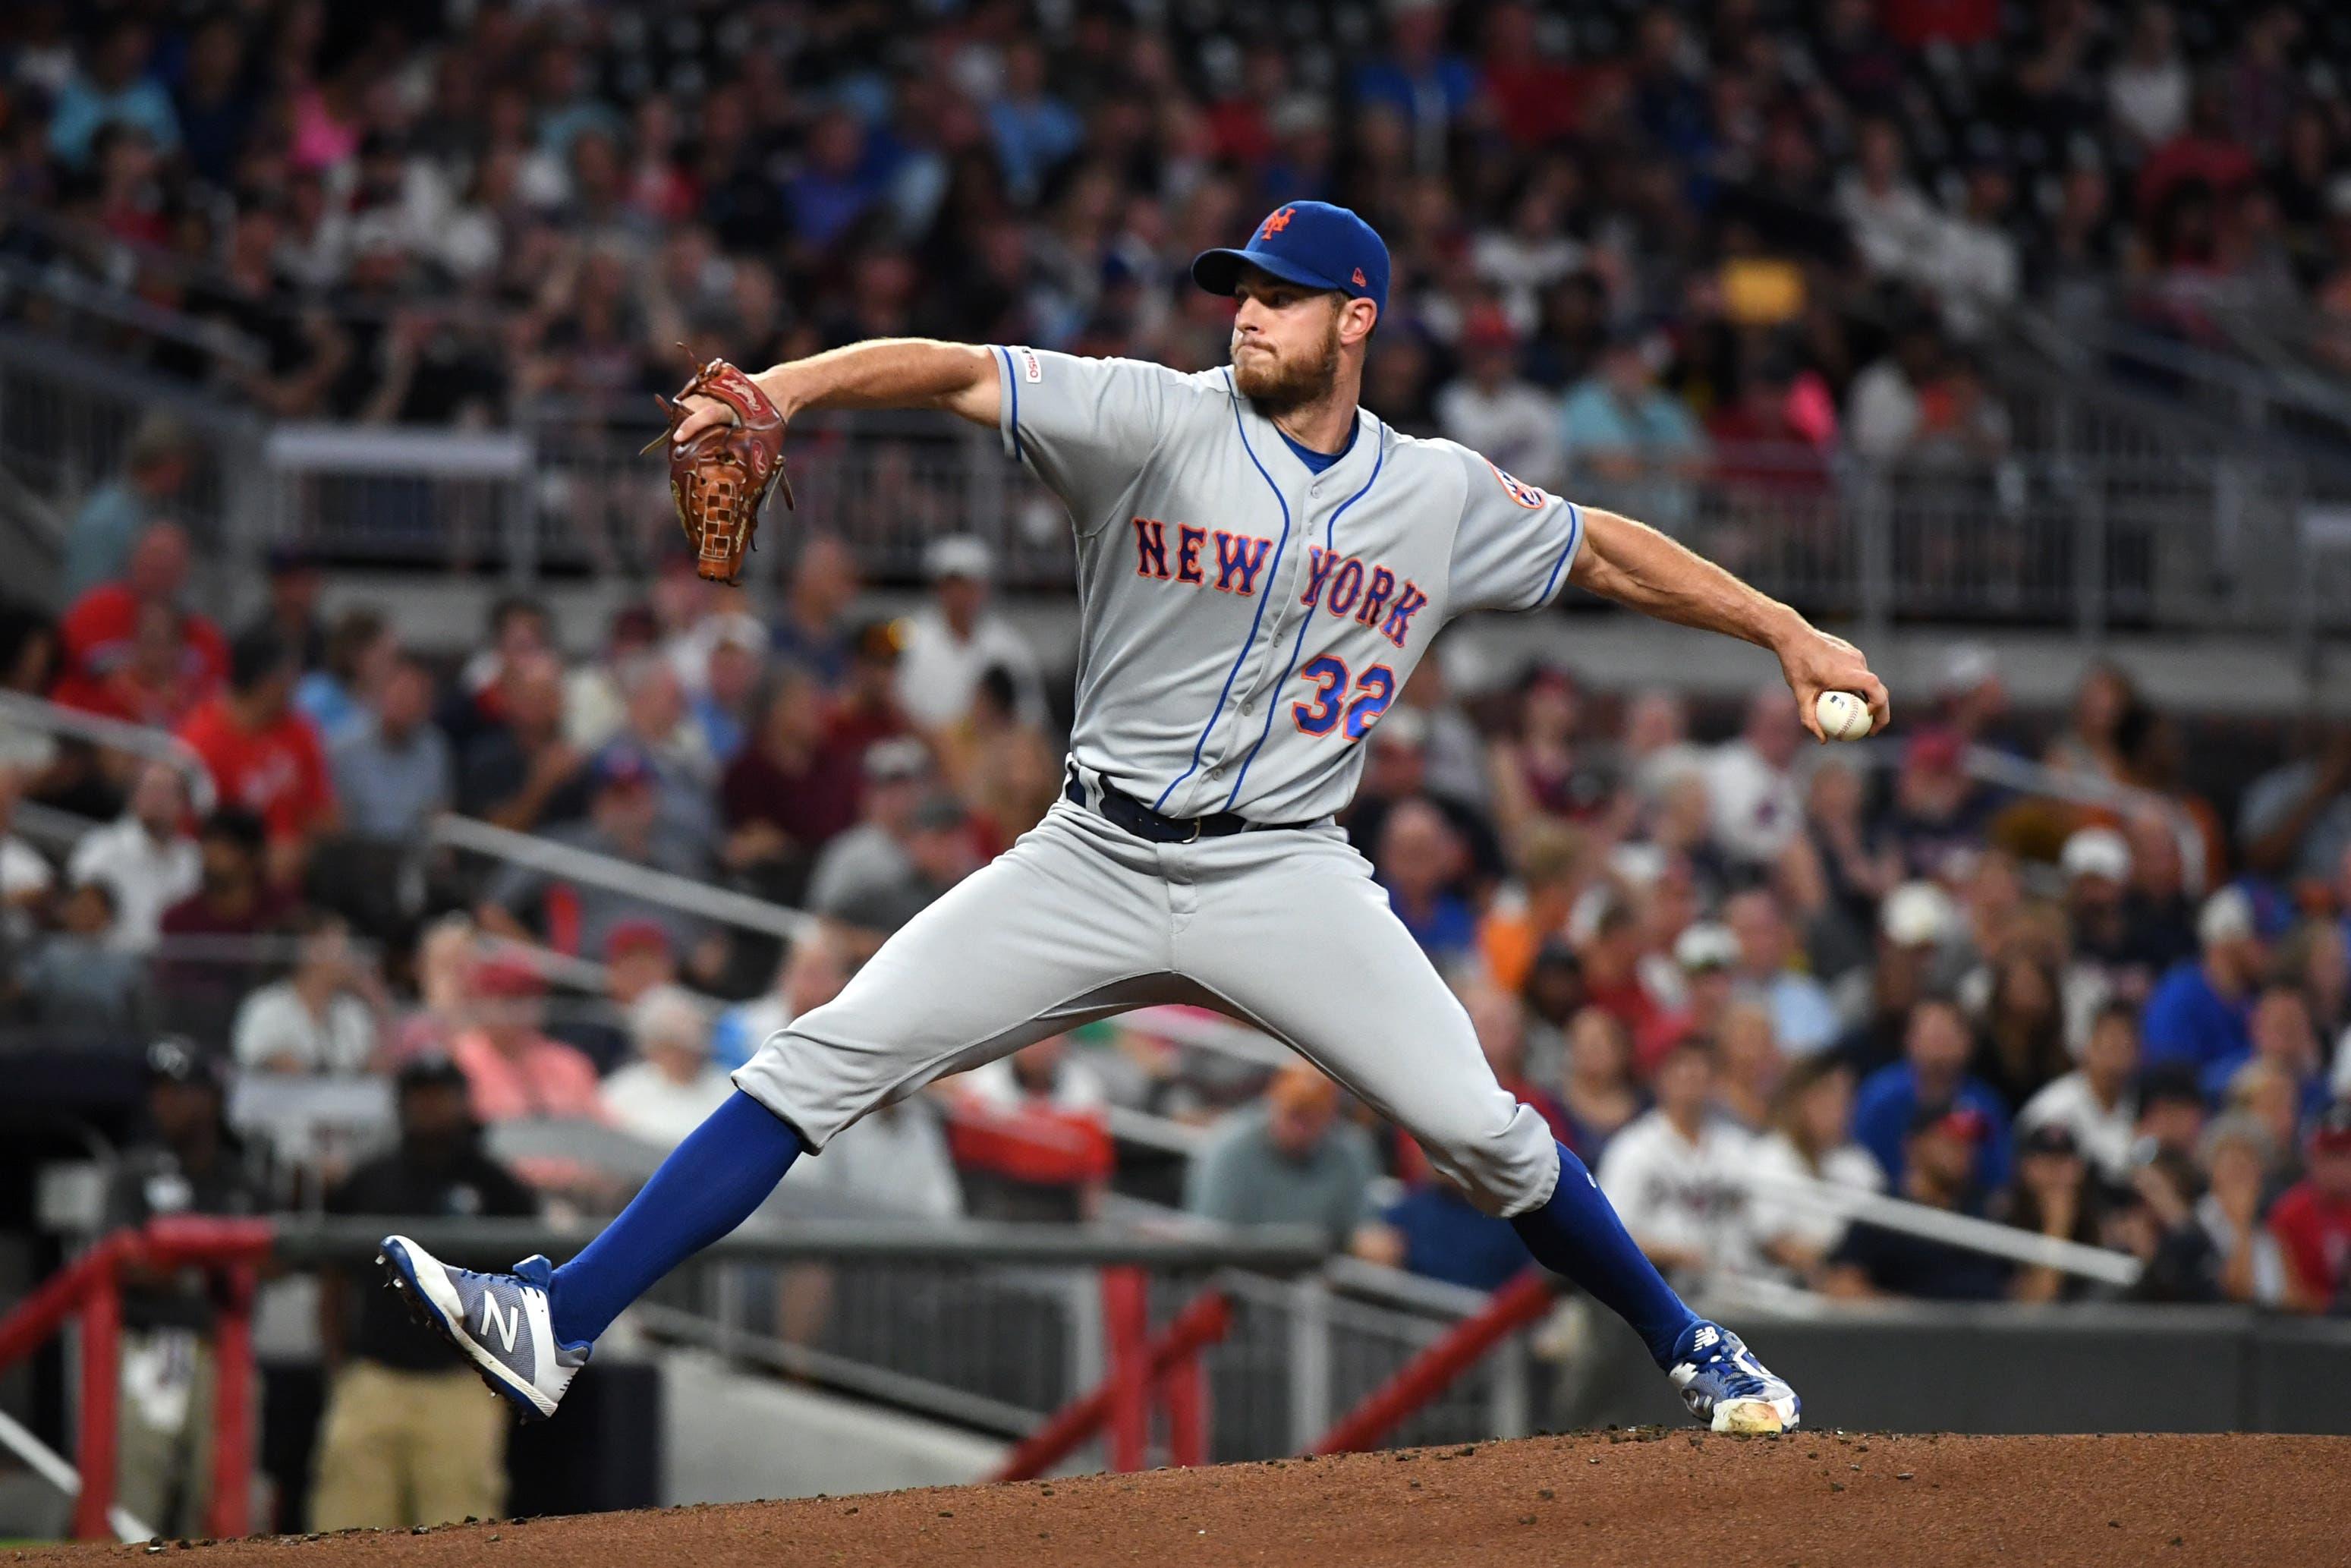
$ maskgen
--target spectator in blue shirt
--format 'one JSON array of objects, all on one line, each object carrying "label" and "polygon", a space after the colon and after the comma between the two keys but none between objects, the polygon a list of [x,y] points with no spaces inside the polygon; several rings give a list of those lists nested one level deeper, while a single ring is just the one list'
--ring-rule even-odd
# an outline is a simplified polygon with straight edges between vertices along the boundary
[{"label": "spectator in blue shirt", "polygon": [[1464,852],[1442,811],[1425,799],[1415,797],[1398,802],[1388,813],[1380,832],[1374,862],[1395,913],[1434,963],[1442,968],[1470,957],[1477,943],[1477,917],[1471,906],[1451,885],[1459,872]]},{"label": "spectator in blue shirt", "polygon": [[1438,0],[1416,0],[1391,6],[1390,49],[1384,57],[1366,63],[1356,71],[1353,85],[1358,104],[1393,110],[1410,132],[1426,168],[1441,162],[1447,128],[1471,103],[1479,87],[1476,74],[1465,58],[1444,48],[1447,8]]},{"label": "spectator in blue shirt", "polygon": [[1021,204],[1033,200],[1048,173],[1079,149],[1085,131],[1081,119],[1070,107],[1046,91],[1046,63],[1036,44],[1021,40],[1006,48],[1004,66],[1005,91],[987,110],[989,127],[1008,191]]},{"label": "spectator in blue shirt", "polygon": [[1571,485],[1604,503],[1667,528],[1688,521],[1692,508],[1692,482],[1707,451],[1703,432],[1687,405],[1656,382],[1664,350],[1662,342],[1643,332],[1627,330],[1612,337],[1595,372],[1572,388],[1562,406],[1560,440]]},{"label": "spectator in blue shirt", "polygon": [[801,171],[783,183],[783,195],[797,237],[810,246],[831,246],[869,209],[881,194],[882,182],[872,166],[864,131],[859,121],[844,110],[833,110],[820,116],[810,131],[806,158]]},{"label": "spectator in blue shirt", "polygon": [[2294,1116],[2299,1124],[2314,1124],[2329,1099],[2322,1047],[2304,993],[2291,982],[2278,981],[2264,987],[2252,1005],[2249,1020],[2250,1050],[2223,1057],[2203,1067],[2198,1081],[2209,1102],[2217,1107],[2227,1105],[2247,1063],[2258,1061],[2273,1067],[2294,1090]]},{"label": "spectator in blue shirt", "polygon": [[89,70],[70,79],[59,94],[49,129],[50,147],[62,161],[78,167],[86,162],[96,132],[110,123],[128,123],[147,132],[160,152],[170,152],[179,145],[179,126],[171,98],[162,85],[147,75],[152,42],[146,26],[128,20],[113,27],[94,55]]},{"label": "spectator in blue shirt", "polygon": [[2175,964],[2164,976],[2148,1000],[2142,1021],[2143,1058],[2149,1065],[2179,1061],[2200,1072],[2247,1055],[2253,1046],[2249,1024],[2253,995],[2266,966],[2266,950],[2258,935],[2251,901],[2242,891],[2231,886],[2213,894],[2204,903],[2197,920],[2199,956]]},{"label": "spectator in blue shirt", "polygon": [[1854,1139],[1878,1159],[1893,1186],[1902,1185],[1907,1137],[1921,1110],[1939,1107],[1976,1113],[1982,1120],[1982,1135],[1978,1145],[1973,1188],[1980,1194],[2003,1185],[2010,1165],[2011,1134],[2008,1112],[1993,1089],[1966,1071],[1974,1042],[1963,1015],[1953,1001],[1935,997],[1919,1002],[1912,1010],[1906,1033],[1904,1060],[1879,1070],[1864,1082],[1855,1098]]},{"label": "spectator in blue shirt", "polygon": [[1432,1178],[1414,1186],[1355,1237],[1354,1249],[1359,1257],[1483,1292],[1499,1289],[1529,1267],[1525,1247],[1509,1221],[1478,1211],[1456,1188]]}]

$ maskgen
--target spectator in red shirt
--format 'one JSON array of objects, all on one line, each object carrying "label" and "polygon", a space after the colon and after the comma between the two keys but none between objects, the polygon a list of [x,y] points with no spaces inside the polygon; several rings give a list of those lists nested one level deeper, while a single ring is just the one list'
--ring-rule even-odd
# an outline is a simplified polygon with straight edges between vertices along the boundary
[{"label": "spectator in red shirt", "polygon": [[172,728],[182,723],[214,683],[189,640],[190,614],[167,601],[145,601],[135,604],[132,635],[123,656],[102,674],[68,671],[50,695],[61,705],[144,727]]},{"label": "spectator in red shirt", "polygon": [[160,918],[155,987],[162,1010],[180,1031],[225,1044],[229,1023],[242,997],[267,977],[272,967],[252,938],[276,933],[288,912],[286,902],[267,885],[262,875],[264,829],[253,814],[228,805],[206,820],[199,834],[200,878],[196,893],[166,910]]},{"label": "spectator in red shirt", "polygon": [[862,763],[864,750],[876,742],[914,733],[914,725],[898,702],[896,692],[897,671],[904,644],[903,630],[895,621],[873,621],[861,627],[852,639],[852,659],[847,681],[828,724],[828,740]]},{"label": "spectator in red shirt", "polygon": [[220,801],[260,817],[267,831],[270,881],[280,887],[297,882],[312,841],[334,823],[334,802],[322,749],[310,722],[290,705],[299,669],[291,647],[271,630],[260,629],[241,635],[232,652],[228,688],[191,713],[177,733],[206,765]]},{"label": "spectator in red shirt", "polygon": [[[184,530],[170,521],[151,524],[133,547],[124,576],[88,591],[68,610],[59,626],[66,656],[55,695],[58,700],[96,712],[120,713],[108,695],[113,677],[136,660],[143,669],[134,679],[141,688],[183,685],[193,699],[208,695],[228,669],[225,639],[211,619],[182,608],[191,564],[190,544]],[[142,656],[139,648],[143,637],[159,644]],[[162,646],[175,632],[176,646]]]},{"label": "spectator in red shirt", "polygon": [[1999,36],[2001,0],[1883,0],[1882,16],[1885,32],[1902,47],[1915,50],[1937,42],[1965,47],[1989,43]]},{"label": "spectator in red shirt", "polygon": [[2325,1312],[2342,1303],[2351,1270],[2351,1103],[2338,1102],[2328,1109],[2308,1142],[2307,1175],[2276,1200],[2268,1223],[2283,1251],[2289,1281],[2287,1302],[2307,1312]]},{"label": "spectator in red shirt", "polygon": [[2139,170],[2135,193],[2137,208],[2142,219],[2152,219],[2175,191],[2192,180],[2206,187],[2214,200],[2225,200],[2253,181],[2260,172],[2252,155],[2235,140],[2230,125],[2225,92],[2218,83],[2209,83],[2194,93],[2189,126],[2149,155]]},{"label": "spectator in red shirt", "polygon": [[747,742],[722,776],[719,798],[726,835],[723,856],[726,864],[754,878],[769,894],[797,900],[817,850],[856,821],[861,776],[852,747],[827,736],[823,695],[812,675],[789,665],[777,674],[753,709],[758,717]]}]

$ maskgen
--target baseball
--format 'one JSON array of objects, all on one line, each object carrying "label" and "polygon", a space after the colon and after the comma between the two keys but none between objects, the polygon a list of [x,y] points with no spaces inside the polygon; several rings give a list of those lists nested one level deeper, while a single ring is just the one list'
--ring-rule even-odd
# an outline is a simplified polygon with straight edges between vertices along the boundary
[{"label": "baseball", "polygon": [[1873,721],[1866,703],[1859,695],[1843,691],[1823,691],[1815,701],[1816,716],[1823,736],[1831,741],[1848,741],[1862,738],[1870,734]]}]

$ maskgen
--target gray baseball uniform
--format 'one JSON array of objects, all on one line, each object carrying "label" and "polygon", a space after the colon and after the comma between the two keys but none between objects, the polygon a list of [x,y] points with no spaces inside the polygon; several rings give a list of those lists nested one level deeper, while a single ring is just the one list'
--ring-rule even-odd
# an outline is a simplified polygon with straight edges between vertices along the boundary
[{"label": "gray baseball uniform", "polygon": [[[1499,1088],[1458,1002],[1391,910],[1367,863],[1328,820],[1354,792],[1364,741],[1446,621],[1470,610],[1531,610],[1557,597],[1583,533],[1581,513],[1450,442],[1405,437],[1361,411],[1350,447],[1317,474],[1218,370],[1186,376],[1152,364],[998,349],[1004,444],[1067,504],[1075,529],[1081,627],[1071,753],[1080,794],[894,935],[835,998],[770,1039],[734,1082],[799,1130],[815,1148],[876,1105],[1078,1023],[1156,1002],[1207,1005],[1280,1037],[1415,1135],[1437,1168],[1493,1213],[1518,1214],[1547,1201],[1560,1167],[1545,1123]],[[1174,818],[1233,811],[1255,823],[1308,823],[1163,844],[1130,833],[1099,813],[1105,785]]]}]

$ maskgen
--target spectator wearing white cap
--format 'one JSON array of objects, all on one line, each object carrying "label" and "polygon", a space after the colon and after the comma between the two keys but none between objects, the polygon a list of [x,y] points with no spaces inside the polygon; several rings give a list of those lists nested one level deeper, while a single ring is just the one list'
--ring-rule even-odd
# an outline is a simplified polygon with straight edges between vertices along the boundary
[{"label": "spectator wearing white cap", "polygon": [[2197,919],[2198,957],[2182,960],[2167,972],[2148,1000],[2142,1023],[2148,1063],[2182,1062],[2200,1072],[2219,1062],[2250,1053],[2252,1044],[2249,1022],[2253,995],[2262,978],[2267,950],[2256,929],[2252,902],[2241,889],[2228,886],[2206,899]]},{"label": "spectator wearing white cap", "polygon": [[2078,1148],[2106,1181],[2128,1183],[2132,1174],[2130,1154],[2137,1132],[2138,1106],[2135,1087],[2139,1060],[2139,1038],[2136,1008],[2126,1002],[2109,1002],[2097,1010],[2088,1029],[2076,1069],[2051,1082],[2025,1103],[2017,1119],[2020,1136],[2052,1124],[2069,1129]]},{"label": "spectator wearing white cap", "polygon": [[1896,1061],[1902,1053],[1910,1011],[1920,1000],[1953,980],[1953,952],[1960,932],[1959,914],[1954,902],[1939,884],[1918,880],[1897,886],[1880,904],[1875,961],[1847,977],[1847,986],[1867,988],[1848,998],[1844,1013],[1859,1019],[1838,1042],[1838,1054],[1863,1075]]},{"label": "spectator wearing white cap", "polygon": [[1013,681],[1019,716],[1027,722],[1042,723],[1046,717],[1037,654],[1011,624],[987,609],[994,571],[992,552],[980,539],[965,534],[934,539],[925,553],[925,571],[932,584],[932,601],[907,619],[896,681],[900,705],[917,724],[931,729],[951,725],[966,716],[983,673],[992,666],[1003,668]]},{"label": "spectator wearing white cap", "polygon": [[2122,999],[2136,1007],[2144,1003],[2153,988],[2156,974],[2136,943],[2126,899],[2133,868],[2127,841],[2111,827],[2081,828],[2067,839],[2059,859],[2071,953],[2062,977],[2068,1044],[2078,1058],[2085,1050],[2094,1018],[2108,1000]]},{"label": "spectator wearing white cap", "polygon": [[724,1102],[733,1090],[727,1074],[711,1061],[711,1019],[701,999],[681,987],[664,984],[645,992],[630,1008],[629,1027],[637,1059],[615,1071],[605,1082],[601,1093],[608,1117],[615,1127],[661,1149],[671,1149]]}]

